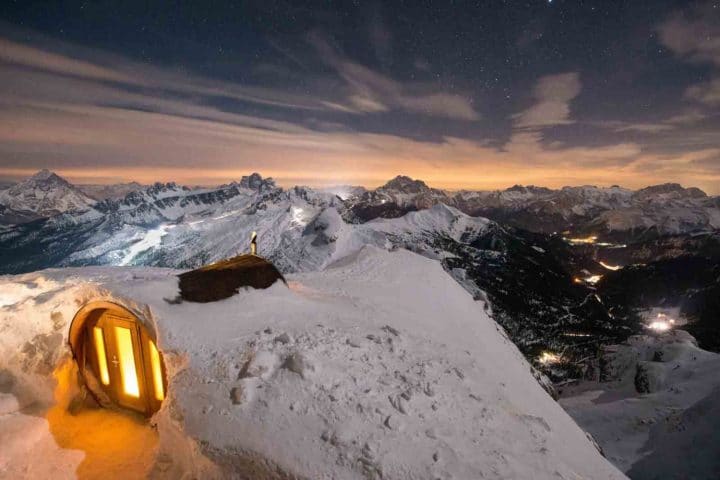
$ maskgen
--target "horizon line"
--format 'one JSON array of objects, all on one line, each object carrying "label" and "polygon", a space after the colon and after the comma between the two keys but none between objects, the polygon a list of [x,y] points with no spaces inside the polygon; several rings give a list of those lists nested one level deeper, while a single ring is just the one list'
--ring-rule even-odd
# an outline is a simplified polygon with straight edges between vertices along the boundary
[{"label": "horizon line", "polygon": [[[322,181],[316,177],[299,177],[295,176],[279,177],[272,175],[264,175],[257,170],[245,173],[238,178],[218,177],[216,183],[210,182],[185,182],[171,179],[146,181],[137,180],[132,178],[113,176],[94,176],[67,174],[61,173],[69,169],[54,170],[47,167],[38,169],[5,169],[17,173],[8,175],[0,173],[0,181],[5,182],[19,183],[45,170],[57,175],[76,186],[94,186],[136,183],[142,186],[151,186],[158,183],[163,184],[173,183],[180,186],[195,188],[207,188],[218,187],[239,181],[244,177],[257,173],[264,179],[271,179],[279,186],[283,188],[289,188],[305,186],[312,188],[326,189],[336,187],[358,187],[368,189],[376,189],[399,177],[407,177],[414,181],[421,181],[430,188],[439,190],[456,192],[463,191],[503,191],[514,187],[535,188],[544,188],[552,190],[561,190],[565,188],[591,187],[608,189],[617,187],[625,190],[634,191],[649,187],[672,184],[680,185],[684,189],[696,188],[709,196],[720,196],[720,190],[716,193],[694,185],[688,186],[672,181],[650,184],[638,188],[626,187],[619,184],[601,183],[589,183],[565,184],[556,187],[533,183],[524,184],[518,183],[482,188],[469,185],[465,187],[433,186],[438,185],[420,178],[405,174],[398,174],[383,180],[376,178],[368,184],[358,183],[350,181]],[[316,182],[306,181],[312,178],[320,180]],[[96,181],[82,181],[83,178],[87,180],[93,179]],[[465,182],[471,184],[474,182]]]}]

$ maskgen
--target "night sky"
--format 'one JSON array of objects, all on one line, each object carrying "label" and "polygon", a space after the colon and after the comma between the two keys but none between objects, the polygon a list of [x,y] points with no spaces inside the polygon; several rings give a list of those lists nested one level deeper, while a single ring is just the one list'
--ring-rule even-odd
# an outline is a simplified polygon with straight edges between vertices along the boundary
[{"label": "night sky", "polygon": [[41,2],[5,0],[0,6],[0,178],[17,179],[47,167],[81,183],[170,180],[191,184],[221,184],[256,170],[284,184],[361,184],[373,187],[400,173],[423,179],[433,186],[449,188],[503,188],[518,183],[552,186],[588,184],[636,187],[673,181],[720,194],[720,1],[546,1],[238,2]]}]

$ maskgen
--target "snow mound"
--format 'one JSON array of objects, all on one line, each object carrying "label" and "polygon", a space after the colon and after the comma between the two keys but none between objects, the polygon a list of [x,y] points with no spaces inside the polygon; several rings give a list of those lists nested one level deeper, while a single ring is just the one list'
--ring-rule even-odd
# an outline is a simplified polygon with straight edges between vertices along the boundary
[{"label": "snow mound", "polygon": [[[15,378],[5,393],[14,396],[20,404],[52,404],[52,371],[68,357],[67,332],[73,313],[86,301],[98,298],[119,302],[146,314],[159,330],[158,344],[168,365],[169,396],[152,420],[159,432],[159,461],[165,471],[202,477],[259,478],[263,479],[562,478],[620,479],[625,477],[601,456],[586,435],[533,378],[530,366],[478,303],[433,261],[404,250],[391,252],[368,246],[336,260],[321,272],[288,275],[289,289],[279,283],[264,291],[247,290],[223,301],[207,304],[165,302],[177,295],[177,271],[146,268],[91,268],[50,270],[0,279],[4,305],[0,311],[0,368]],[[45,449],[47,464],[68,465],[67,450]],[[3,451],[20,452],[16,444],[25,440],[21,434],[3,440]],[[10,413],[0,416],[0,431],[22,412],[10,403]],[[2,456],[1,468],[10,468],[21,459],[20,453]],[[182,449],[180,438],[194,446]]]},{"label": "snow mound", "polygon": [[603,374],[605,383],[588,382],[568,390],[560,402],[579,424],[593,435],[609,459],[634,479],[657,479],[716,478],[720,469],[720,435],[716,426],[720,423],[720,355],[702,350],[691,335],[680,329],[660,335],[643,335],[630,337],[626,343],[605,348]]}]

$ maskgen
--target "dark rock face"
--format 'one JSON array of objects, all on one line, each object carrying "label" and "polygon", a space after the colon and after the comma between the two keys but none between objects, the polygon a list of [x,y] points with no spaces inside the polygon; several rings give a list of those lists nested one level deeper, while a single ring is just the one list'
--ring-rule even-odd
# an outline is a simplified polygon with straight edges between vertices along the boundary
[{"label": "dark rock face", "polygon": [[675,183],[667,183],[665,184],[657,185],[646,187],[637,191],[634,195],[635,198],[642,200],[650,198],[657,195],[670,195],[676,198],[706,198],[707,194],[696,187],[684,188],[679,184]]},{"label": "dark rock face", "polygon": [[663,388],[664,384],[663,374],[664,370],[658,366],[656,362],[648,362],[638,361],[634,382],[637,393],[651,393],[659,391]]},{"label": "dark rock face", "polygon": [[697,339],[701,348],[712,351],[720,352],[720,276],[714,284],[708,286],[691,292],[687,302],[684,306],[684,313],[689,317],[695,319],[692,323],[684,327],[687,330]]},{"label": "dark rock face", "polygon": [[260,192],[267,191],[271,189],[276,188],[275,182],[272,178],[268,178],[264,179],[259,173],[254,173],[249,176],[243,176],[239,184],[241,188],[246,188],[259,191]]},{"label": "dark rock face", "polygon": [[420,193],[431,189],[421,180],[415,180],[406,176],[398,176],[385,184],[381,189],[386,190],[394,190],[403,193]]},{"label": "dark rock face", "polygon": [[419,210],[414,206],[400,206],[394,203],[384,203],[382,204],[373,204],[357,205],[352,212],[352,217],[348,220],[362,223],[377,218],[399,218],[410,212]]}]

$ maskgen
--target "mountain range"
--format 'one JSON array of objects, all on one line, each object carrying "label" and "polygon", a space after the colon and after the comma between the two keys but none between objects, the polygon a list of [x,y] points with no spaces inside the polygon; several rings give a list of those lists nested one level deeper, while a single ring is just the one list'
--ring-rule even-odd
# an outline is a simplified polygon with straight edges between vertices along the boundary
[{"label": "mountain range", "polygon": [[542,233],[567,232],[596,235],[602,238],[623,241],[648,238],[699,230],[720,228],[720,197],[710,197],[698,188],[686,188],[674,183],[651,186],[635,191],[615,186],[607,188],[592,186],[567,187],[557,190],[541,187],[517,185],[504,190],[448,192],[428,187],[424,182],[399,175],[384,186],[349,200],[347,220],[361,222],[377,217],[392,217],[440,203],[452,206],[469,215],[484,217],[523,229]]},{"label": "mountain range", "polygon": [[[284,272],[317,271],[365,245],[412,250],[439,261],[449,274],[481,301],[529,359],[556,379],[592,374],[598,368],[591,361],[599,344],[614,343],[642,330],[649,308],[677,308],[692,324],[693,332],[705,348],[720,348],[717,296],[720,280],[720,200],[697,189],[668,184],[633,191],[617,187],[566,187],[560,190],[518,186],[495,192],[449,192],[428,187],[424,182],[401,176],[376,189],[344,188],[342,198],[335,189],[279,188],[273,180],[255,173],[229,184],[208,188],[159,183],[139,189],[135,186],[119,199],[116,192],[127,187],[109,188],[110,198],[95,200],[53,173],[44,171],[0,193],[6,225],[0,226],[0,273],[20,273],[44,268],[93,265],[132,265],[192,268],[247,251],[252,231],[259,233],[259,253],[273,261]],[[542,362],[543,352],[563,352],[563,362]]]}]

